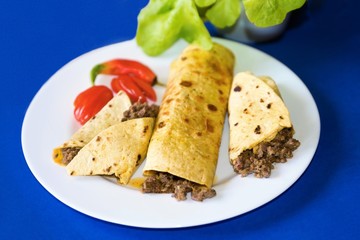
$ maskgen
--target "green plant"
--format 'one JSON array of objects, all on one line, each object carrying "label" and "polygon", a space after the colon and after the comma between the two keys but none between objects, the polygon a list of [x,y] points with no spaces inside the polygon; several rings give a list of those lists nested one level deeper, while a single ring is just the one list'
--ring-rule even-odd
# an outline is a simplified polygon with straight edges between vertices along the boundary
[{"label": "green plant", "polygon": [[204,23],[208,21],[216,27],[221,28],[232,26],[240,16],[242,3],[246,14],[249,20],[257,26],[262,27],[274,26],[283,22],[288,12],[301,7],[307,0],[150,0],[147,6],[142,9],[138,16],[138,26],[136,36],[137,44],[143,49],[146,54],[154,56],[160,54],[174,44],[178,39],[182,38],[191,43],[196,43],[206,49],[210,49],[212,45],[211,37]]}]

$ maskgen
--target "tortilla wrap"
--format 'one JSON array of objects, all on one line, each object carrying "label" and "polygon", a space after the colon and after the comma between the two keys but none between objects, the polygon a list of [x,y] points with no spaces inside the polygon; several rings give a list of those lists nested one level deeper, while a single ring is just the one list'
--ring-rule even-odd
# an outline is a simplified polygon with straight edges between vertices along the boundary
[{"label": "tortilla wrap", "polygon": [[213,48],[208,52],[195,45],[189,45],[171,65],[169,78],[156,123],[149,147],[143,174],[149,176],[157,172],[164,172],[210,188],[213,183],[217,162],[228,98],[233,74],[234,56],[231,51],[220,45],[215,43]]},{"label": "tortilla wrap", "polygon": [[80,175],[113,175],[118,178],[120,184],[127,184],[137,168],[143,161],[145,157],[152,132],[154,124],[154,118],[138,118],[116,124],[104,130],[94,137],[87,145],[83,147],[73,159],[66,167],[67,173],[73,176]]},{"label": "tortilla wrap", "polygon": [[[251,149],[263,141],[271,141],[279,131],[286,127],[292,127],[289,113],[284,103],[279,95],[262,79],[249,72],[241,72],[236,75],[233,82],[228,104],[230,131],[230,159],[234,159],[242,152],[247,149]],[[260,126],[260,130],[256,131],[254,130]],[[277,89],[275,84],[275,89]]]},{"label": "tortilla wrap", "polygon": [[[269,177],[273,162],[282,162],[286,160],[285,158],[292,156],[292,151],[296,149],[299,145],[298,141],[292,138],[294,132],[289,112],[281,97],[278,89],[274,81],[269,77],[258,77],[249,72],[241,72],[236,75],[233,81],[228,104],[230,134],[229,151],[231,163],[234,165],[235,160],[238,161],[239,156],[247,150],[254,152],[262,162],[257,162],[258,166],[265,164],[267,169],[265,174],[259,173],[263,170],[259,170],[258,177]],[[263,147],[260,153],[256,153],[261,143],[271,143]],[[273,152],[286,149],[286,154],[283,156]],[[247,165],[254,163],[252,162],[245,163],[243,158],[244,165],[242,170],[249,167]],[[284,129],[288,129],[287,136],[282,130]],[[274,147],[275,137],[278,145]],[[271,152],[267,149],[272,146]],[[266,151],[270,154],[266,156]],[[277,159],[279,155],[281,159]]]},{"label": "tortilla wrap", "polygon": [[[120,123],[123,117],[123,112],[127,110],[131,106],[131,102],[127,95],[121,91],[116,95],[91,119],[87,122],[77,131],[72,135],[70,139],[58,147],[53,150],[53,161],[61,165],[65,165],[75,156],[78,151],[88,143],[99,133],[109,127],[118,123]],[[65,155],[70,153],[71,151],[73,156],[63,156]],[[64,157],[68,159],[66,161]]]}]

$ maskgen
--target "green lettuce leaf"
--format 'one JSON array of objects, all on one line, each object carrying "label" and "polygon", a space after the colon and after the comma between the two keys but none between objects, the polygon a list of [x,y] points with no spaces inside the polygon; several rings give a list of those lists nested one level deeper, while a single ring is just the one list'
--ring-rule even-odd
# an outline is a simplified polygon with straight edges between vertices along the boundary
[{"label": "green lettuce leaf", "polygon": [[232,26],[236,21],[240,15],[241,8],[240,7],[240,0],[217,0],[215,4],[208,9],[205,15],[208,20],[214,25],[219,28],[223,28]]},{"label": "green lettuce leaf", "polygon": [[287,13],[301,7],[307,0],[150,0],[147,6],[141,10],[138,16],[138,25],[136,35],[137,44],[141,47],[145,53],[151,56],[159,55],[173,45],[178,39],[183,38],[188,42],[197,44],[201,46],[205,49],[210,49],[212,46],[212,39],[203,21],[208,21],[218,28],[223,28],[232,26],[240,16],[242,1],[245,12],[250,22],[260,27],[264,27],[273,26],[282,23],[286,17]]},{"label": "green lettuce leaf", "polygon": [[196,4],[196,6],[200,7],[201,8],[208,7],[216,2],[216,0],[194,0]]},{"label": "green lettuce leaf", "polygon": [[151,56],[159,55],[175,43],[180,38],[184,38],[187,42],[198,44],[206,49],[210,49],[212,46],[212,42],[211,37],[201,18],[198,13],[195,3],[191,0],[175,0],[171,1],[165,0],[151,0],[146,7],[142,9],[138,16],[138,26],[136,36],[137,44],[142,47],[145,53]]},{"label": "green lettuce leaf", "polygon": [[286,17],[287,13],[293,10],[300,8],[307,0],[242,0],[248,20],[257,26],[262,27],[267,27],[276,25],[282,23]]}]

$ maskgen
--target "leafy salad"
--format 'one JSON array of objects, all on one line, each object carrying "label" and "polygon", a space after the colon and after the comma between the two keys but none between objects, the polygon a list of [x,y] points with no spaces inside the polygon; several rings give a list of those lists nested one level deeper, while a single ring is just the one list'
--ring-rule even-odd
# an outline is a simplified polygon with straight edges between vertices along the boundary
[{"label": "leafy salad", "polygon": [[148,4],[141,10],[138,16],[138,26],[136,36],[137,44],[143,49],[145,53],[151,56],[159,55],[175,43],[178,39],[182,38],[191,43],[195,43],[209,50],[212,46],[212,42],[210,34],[204,23],[209,22],[218,28],[223,28],[232,26],[240,16],[242,6],[250,22],[259,27],[267,27],[276,25],[283,22],[288,12],[300,8],[307,0],[150,0]]}]

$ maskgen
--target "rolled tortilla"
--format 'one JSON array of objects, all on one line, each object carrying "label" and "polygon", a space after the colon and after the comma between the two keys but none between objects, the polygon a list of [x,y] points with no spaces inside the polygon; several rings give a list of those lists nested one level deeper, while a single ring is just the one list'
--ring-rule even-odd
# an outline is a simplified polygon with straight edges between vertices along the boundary
[{"label": "rolled tortilla", "polygon": [[60,146],[56,147],[53,151],[53,158],[54,162],[64,166],[68,164],[78,152],[82,148],[94,138],[98,134],[102,131],[111,126],[121,122],[123,116],[123,112],[127,110],[131,106],[131,102],[127,95],[121,91],[116,95],[91,119],[87,122],[77,131],[71,136],[71,138]]},{"label": "rolled tortilla", "polygon": [[68,174],[73,176],[80,175],[113,175],[118,178],[119,183],[123,184],[127,184],[135,171],[145,158],[147,150],[154,124],[154,118],[139,118],[130,120],[116,124],[104,130],[94,137],[87,145],[83,147],[73,159],[66,167]]},{"label": "rolled tortilla", "polygon": [[256,177],[269,177],[274,162],[284,162],[288,158],[292,157],[292,152],[301,144],[293,138],[294,131],[289,112],[281,97],[275,82],[269,77],[258,77],[249,72],[241,72],[236,75],[232,84],[228,105],[230,133],[229,153],[231,162],[234,167],[235,171],[244,176],[254,172]]},{"label": "rolled tortilla", "polygon": [[229,92],[233,75],[234,57],[231,51],[219,44],[215,44],[211,51],[206,51],[195,45],[189,45],[171,65],[169,78],[156,123],[153,135],[151,139],[143,172],[145,176],[150,176],[155,173],[168,173],[177,177],[211,188],[213,183],[217,162]]}]

